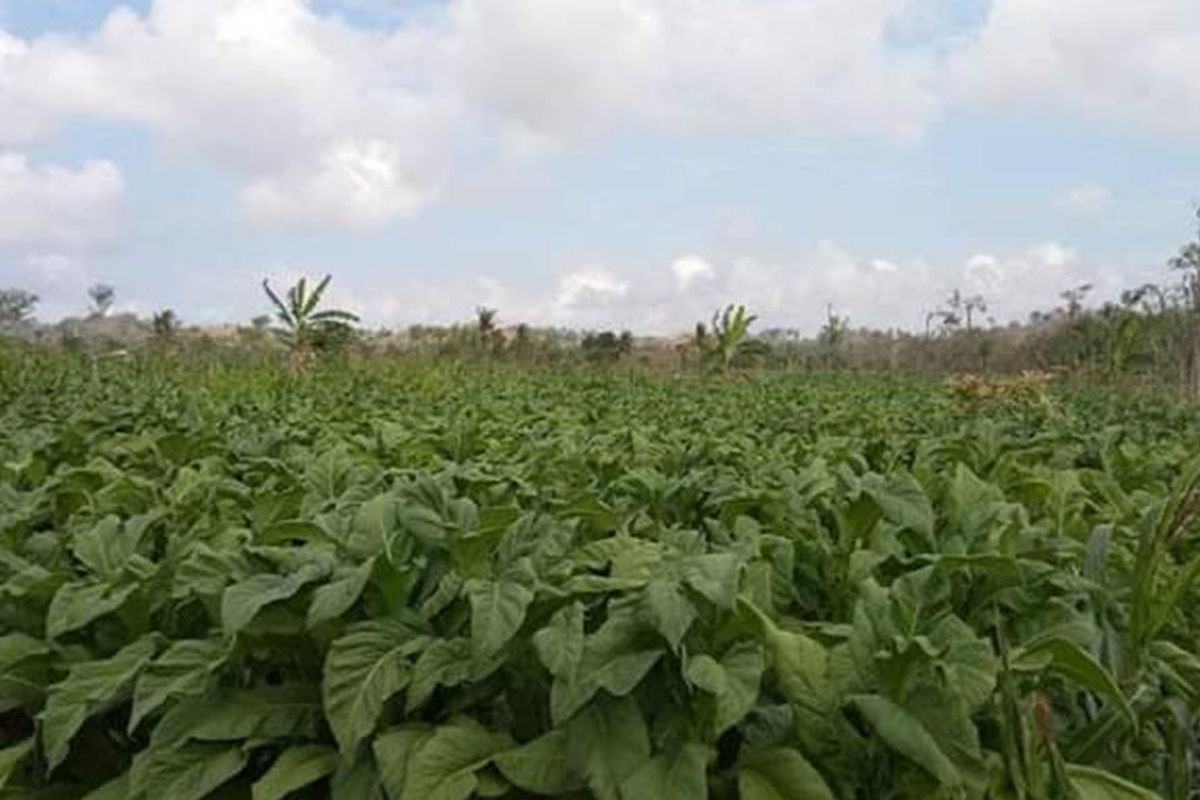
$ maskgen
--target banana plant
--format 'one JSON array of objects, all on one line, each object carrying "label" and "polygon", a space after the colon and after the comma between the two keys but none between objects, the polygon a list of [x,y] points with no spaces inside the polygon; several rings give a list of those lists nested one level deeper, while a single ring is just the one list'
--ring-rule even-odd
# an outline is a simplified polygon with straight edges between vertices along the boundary
[{"label": "banana plant", "polygon": [[268,279],[262,280],[263,289],[276,309],[276,317],[283,327],[276,329],[276,334],[291,349],[293,365],[300,368],[306,365],[320,342],[333,338],[333,334],[347,329],[350,325],[359,321],[359,317],[352,313],[341,309],[318,309],[321,299],[331,280],[331,275],[326,275],[309,293],[306,278],[302,277],[285,294],[286,302],[270,287]]},{"label": "banana plant", "polygon": [[711,325],[711,334],[703,333],[703,326],[697,326],[697,342],[706,349],[706,354],[711,364],[723,372],[727,371],[740,356],[746,356],[762,348],[749,337],[749,328],[758,317],[747,313],[745,306],[730,304],[723,309],[714,312]]}]

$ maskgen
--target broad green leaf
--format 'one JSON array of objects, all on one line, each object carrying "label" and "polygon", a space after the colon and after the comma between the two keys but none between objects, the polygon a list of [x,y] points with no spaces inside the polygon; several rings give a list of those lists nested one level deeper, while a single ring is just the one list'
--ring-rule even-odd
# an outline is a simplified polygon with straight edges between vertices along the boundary
[{"label": "broad green leaf", "polygon": [[862,482],[863,490],[878,506],[884,519],[901,528],[906,528],[920,535],[931,547],[934,543],[935,514],[928,496],[916,478],[906,471],[895,471],[885,477],[874,474],[866,476]]},{"label": "broad green leaf", "polygon": [[372,743],[372,749],[376,760],[380,766],[380,779],[390,798],[403,798],[408,777],[409,764],[417,750],[435,734],[433,728],[425,725],[410,725],[390,729],[377,736]]},{"label": "broad green leaf", "polygon": [[893,750],[918,765],[944,785],[961,786],[962,778],[956,766],[940,749],[935,740],[919,721],[905,710],[880,695],[855,695],[848,699],[859,710],[882,741]]},{"label": "broad green leaf", "polygon": [[610,616],[597,631],[585,639],[583,654],[576,672],[564,678],[556,678],[551,690],[551,717],[556,724],[566,720],[601,688],[617,698],[631,693],[665,653],[660,637],[640,625],[632,606],[625,605],[610,609]]},{"label": "broad green leaf", "polygon": [[330,800],[385,800],[385,794],[376,766],[368,759],[360,759],[352,763],[344,759],[330,781]]},{"label": "broad green leaf", "polygon": [[55,639],[86,626],[96,620],[121,608],[138,589],[138,583],[129,583],[125,585],[66,583],[57,591],[46,614],[48,638]]},{"label": "broad green leaf", "polygon": [[190,741],[210,742],[316,737],[321,720],[321,703],[318,687],[311,684],[286,684],[279,686],[264,686],[251,689],[224,688],[210,695],[186,700],[174,705],[151,731],[152,748],[169,749]]},{"label": "broad green leaf", "polygon": [[41,735],[48,769],[53,770],[67,757],[71,741],[89,716],[126,700],[131,696],[135,679],[157,651],[157,640],[147,637],[126,646],[109,659],[79,663],[71,667],[66,678],[49,689],[45,708],[40,715]]},{"label": "broad green leaf", "polygon": [[650,625],[660,632],[673,650],[677,651],[684,637],[696,618],[696,609],[677,585],[664,580],[653,580],[644,588],[642,596],[642,611]]},{"label": "broad green leaf", "polygon": [[221,606],[221,624],[226,637],[235,635],[248,625],[263,608],[273,603],[291,598],[305,585],[319,576],[312,570],[302,570],[290,575],[258,574],[234,584],[224,590]]},{"label": "broad green leaf", "polygon": [[632,698],[613,699],[601,696],[591,703],[570,722],[567,728],[567,752],[572,771],[582,775],[587,785],[598,800],[620,800],[619,789],[623,781],[650,759],[650,745],[646,724],[638,705]]},{"label": "broad green leaf", "polygon": [[749,752],[743,755],[738,762],[738,789],[740,800],[834,800],[835,796],[821,774],[797,751],[790,748],[779,747]]},{"label": "broad green leaf", "polygon": [[582,788],[582,782],[571,770],[567,748],[568,738],[565,730],[556,729],[540,737],[516,748],[497,754],[493,761],[502,774],[517,787],[536,794],[551,796],[563,795]]},{"label": "broad green leaf", "polygon": [[301,745],[283,751],[264,775],[252,785],[252,800],[282,800],[290,794],[336,772],[340,759],[334,749],[321,745]]},{"label": "broad green leaf", "polygon": [[51,650],[45,642],[23,633],[12,633],[0,637],[0,714],[21,706],[33,707],[41,700],[51,675],[48,663]]},{"label": "broad green leaf", "polygon": [[385,703],[408,684],[412,671],[408,657],[422,647],[427,640],[415,637],[412,631],[399,623],[381,620],[361,624],[331,644],[325,660],[323,690],[325,713],[342,754],[352,754],[358,743],[375,728]]},{"label": "broad green leaf", "polygon": [[471,641],[473,658],[477,664],[485,661],[498,652],[517,632],[524,621],[526,613],[534,595],[528,588],[512,581],[471,580],[466,583],[465,589],[469,599],[471,611]]},{"label": "broad green leaf", "polygon": [[200,695],[208,688],[215,672],[224,665],[228,652],[223,642],[216,640],[181,640],[171,644],[168,649],[146,667],[137,680],[133,700],[133,707],[128,726],[130,732],[134,731],[145,717],[161,708],[168,699]]},{"label": "broad green leaf", "polygon": [[691,743],[668,755],[655,756],[638,768],[622,782],[620,792],[621,800],[663,800],[667,798],[686,800],[708,800],[707,775],[707,760],[708,750],[703,744]]},{"label": "broad green leaf", "polygon": [[1106,771],[1081,765],[1069,764],[1065,768],[1072,787],[1080,800],[1162,800],[1158,794]]},{"label": "broad green leaf", "polygon": [[477,789],[476,772],[491,761],[496,754],[510,749],[513,743],[507,735],[489,731],[473,721],[465,718],[436,728],[431,737],[419,745],[408,759],[403,797],[424,798],[428,800],[467,800]]},{"label": "broad green leaf", "polygon": [[375,562],[373,558],[337,576],[332,581],[319,587],[314,591],[307,613],[307,625],[312,628],[338,618],[351,609],[361,596],[371,577]]},{"label": "broad green leaf", "polygon": [[719,662],[704,654],[688,660],[685,676],[692,684],[714,696],[715,706],[714,724],[718,735],[740,721],[756,703],[759,697],[765,664],[761,650],[755,645],[744,643],[733,647]]},{"label": "broad green leaf", "polygon": [[135,763],[131,784],[134,797],[165,798],[172,800],[202,800],[239,773],[245,765],[246,756],[241,747],[209,743],[193,743],[176,748],[148,751],[139,756],[143,764]]},{"label": "broad green leaf", "polygon": [[548,625],[534,634],[533,641],[540,659],[549,672],[555,677],[568,678],[574,674],[582,658],[584,643],[584,609],[582,603],[576,602],[557,611],[551,619]]},{"label": "broad green leaf", "polygon": [[32,737],[4,748],[0,750],[0,790],[6,786],[27,756],[32,752],[35,741]]},{"label": "broad green leaf", "polygon": [[465,638],[434,640],[422,649],[412,669],[407,691],[407,707],[410,712],[424,705],[432,695],[438,686],[456,686],[467,680],[471,676],[472,666],[470,641]]},{"label": "broad green leaf", "polygon": [[691,587],[720,608],[732,609],[737,595],[741,564],[736,553],[727,552],[688,557],[682,561],[684,579]]},{"label": "broad green leaf", "polygon": [[105,581],[116,581],[120,576],[126,564],[135,552],[144,527],[132,524],[123,526],[117,516],[107,516],[89,529],[78,534],[74,538],[72,549],[76,557],[97,577]]}]

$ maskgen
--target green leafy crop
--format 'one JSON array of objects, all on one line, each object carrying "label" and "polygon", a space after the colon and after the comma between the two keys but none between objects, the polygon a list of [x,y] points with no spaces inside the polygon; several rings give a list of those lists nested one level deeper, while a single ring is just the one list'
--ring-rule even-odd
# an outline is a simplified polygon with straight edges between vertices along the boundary
[{"label": "green leafy crop", "polygon": [[1200,424],[1193,410],[1131,397],[1068,394],[1049,406],[962,410],[937,386],[876,378],[746,377],[736,380],[603,373],[535,374],[484,368],[325,365],[306,372],[133,361],[92,365],[52,356],[0,361],[0,798],[296,798],[462,800],[471,797],[593,797],[599,800],[889,798],[1187,798],[1195,795],[1200,674],[1197,575],[1200,571]]}]

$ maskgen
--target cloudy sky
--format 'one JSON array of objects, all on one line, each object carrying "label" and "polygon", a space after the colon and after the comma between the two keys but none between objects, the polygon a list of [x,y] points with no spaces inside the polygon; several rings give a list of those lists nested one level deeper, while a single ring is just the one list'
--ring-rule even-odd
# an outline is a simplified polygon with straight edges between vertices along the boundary
[{"label": "cloudy sky", "polygon": [[258,280],[334,273],[335,300],[388,327],[465,319],[480,303],[500,308],[502,320],[669,333],[684,329],[722,302],[745,301],[769,324],[814,331],[830,303],[858,325],[915,327],[952,288],[984,295],[997,321],[1024,317],[1072,286],[1091,281],[1098,301],[1129,285],[1165,277],[1164,261],[1192,232],[1189,206],[1200,197],[1200,7],[1198,0],[307,0],[0,0],[0,283],[36,290],[43,320],[82,311],[90,282],[114,283],[121,307],[142,313],[171,306],[188,322],[243,321],[264,310]]}]

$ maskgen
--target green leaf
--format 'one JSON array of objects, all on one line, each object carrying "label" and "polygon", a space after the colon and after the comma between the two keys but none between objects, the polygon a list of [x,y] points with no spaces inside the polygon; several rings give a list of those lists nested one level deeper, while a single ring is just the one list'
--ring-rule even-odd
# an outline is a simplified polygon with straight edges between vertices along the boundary
[{"label": "green leaf", "polygon": [[684,746],[672,754],[656,756],[643,764],[623,781],[620,792],[621,800],[663,800],[667,798],[683,800],[707,800],[708,795],[707,778],[707,760],[708,750],[704,745],[693,743]]},{"label": "green leaf", "polygon": [[307,613],[307,625],[311,628],[338,618],[351,609],[361,596],[371,577],[375,562],[373,557],[357,567],[347,570],[330,582],[317,588],[314,592]]},{"label": "green leaf", "polygon": [[493,761],[504,777],[517,787],[536,794],[551,796],[560,796],[582,788],[582,783],[571,769],[568,754],[566,730],[556,729],[523,745],[496,755]]},{"label": "green leaf", "polygon": [[146,716],[158,710],[168,699],[201,695],[209,686],[215,672],[223,666],[228,656],[224,643],[217,640],[181,640],[171,644],[169,648],[146,667],[138,679],[134,693],[132,711],[128,725],[128,732],[134,731]]},{"label": "green leaf", "polygon": [[130,698],[136,677],[154,655],[158,645],[154,638],[146,637],[126,646],[109,659],[79,663],[71,667],[66,678],[49,689],[46,706],[40,716],[41,734],[48,770],[52,770],[64,761],[68,755],[71,741],[89,716]]},{"label": "green leaf", "polygon": [[230,586],[223,592],[221,606],[221,624],[226,637],[235,635],[251,622],[259,612],[268,605],[291,598],[305,585],[318,577],[313,570],[302,570],[290,575],[258,574]]},{"label": "green leaf", "polygon": [[601,688],[617,698],[631,693],[663,655],[665,651],[658,636],[642,628],[631,605],[613,603],[608,618],[597,631],[585,639],[583,653],[578,667],[573,674],[564,678],[556,678],[551,690],[551,717],[556,724],[566,720]]},{"label": "green leaf", "polygon": [[475,792],[477,785],[475,772],[487,765],[496,754],[512,748],[512,740],[505,734],[492,733],[472,720],[466,718],[436,728],[432,737],[419,745],[408,760],[402,797],[422,798],[426,800],[466,800]]},{"label": "green leaf", "polygon": [[77,558],[96,576],[106,581],[114,581],[120,577],[125,565],[136,551],[137,545],[144,530],[143,526],[134,525],[122,526],[120,519],[115,516],[107,516],[89,529],[76,535],[72,545],[72,550]]},{"label": "green leaf", "polygon": [[0,636],[0,714],[18,707],[34,707],[41,701],[50,678],[48,658],[52,651],[42,640],[18,632]]},{"label": "green leaf", "polygon": [[962,778],[953,762],[941,751],[935,740],[919,721],[905,710],[881,695],[855,695],[848,699],[859,710],[880,738],[893,750],[915,763],[943,784],[954,786],[962,785]]},{"label": "green leaf", "polygon": [[20,742],[0,750],[0,789],[4,788],[19,768],[22,763],[32,750],[35,742],[34,738],[28,738]]},{"label": "green leaf", "polygon": [[432,738],[434,732],[431,727],[423,725],[411,725],[389,729],[376,737],[372,743],[373,754],[381,769],[380,779],[390,798],[404,798],[405,786],[408,779],[408,770],[413,756],[425,742]]},{"label": "green leaf", "polygon": [[312,738],[317,735],[322,716],[319,688],[312,684],[285,684],[280,686],[262,686],[251,689],[224,688],[212,694],[183,701],[172,707],[152,730],[150,743],[154,749],[170,749],[190,741],[217,742],[240,740],[267,740],[289,738]]},{"label": "green leaf", "polygon": [[741,720],[758,701],[765,664],[761,649],[754,644],[745,643],[734,646],[726,653],[720,663],[705,654],[688,660],[685,676],[691,683],[714,696],[715,702],[714,726],[718,735]]},{"label": "green leaf", "polygon": [[729,552],[688,557],[682,561],[684,578],[691,587],[720,608],[732,609],[737,596],[741,563],[737,554]]},{"label": "green leaf", "polygon": [[602,696],[585,708],[568,724],[568,758],[574,772],[582,774],[588,787],[599,800],[620,800],[619,788],[622,783],[650,758],[650,744],[645,721],[637,704],[632,698],[615,699]]},{"label": "green leaf", "polygon": [[94,584],[68,583],[62,585],[55,594],[46,615],[48,638],[55,639],[81,628],[102,617],[119,609],[138,590],[138,585],[133,583],[117,586],[106,583]]},{"label": "green leaf", "polygon": [[879,508],[884,519],[897,526],[917,533],[932,547],[934,543],[935,514],[929,498],[924,489],[914,476],[905,471],[890,472],[886,477],[875,474],[866,475],[862,483],[863,490]]},{"label": "green leaf", "polygon": [[342,754],[352,754],[359,742],[375,728],[385,702],[408,684],[412,673],[407,657],[420,649],[427,640],[415,637],[410,629],[396,622],[381,620],[361,624],[331,644],[325,661],[323,689],[325,713]]},{"label": "green leaf", "polygon": [[406,707],[410,712],[425,704],[438,686],[456,686],[467,680],[471,674],[471,652],[470,641],[465,638],[435,640],[422,650],[411,672],[411,679],[408,685]]},{"label": "green leaf", "polygon": [[339,761],[337,751],[322,745],[303,745],[290,748],[282,752],[269,769],[252,787],[252,800],[281,800],[291,793],[309,785],[336,771]]},{"label": "green leaf", "polygon": [[738,790],[740,800],[834,800],[835,796],[820,773],[797,751],[790,748],[779,747],[749,752],[741,757],[738,764]]},{"label": "green leaf", "polygon": [[677,584],[663,580],[654,580],[647,585],[642,594],[642,611],[650,625],[660,633],[668,643],[673,651],[677,651],[684,637],[696,618],[696,610]]},{"label": "green leaf", "polygon": [[1136,720],[1134,713],[1114,677],[1089,654],[1073,641],[1057,636],[1036,637],[1013,654],[1011,665],[1015,671],[1037,671],[1048,668],[1081,687],[1111,701],[1133,724]]},{"label": "green leaf", "polygon": [[554,614],[548,625],[534,634],[533,641],[540,659],[550,673],[555,677],[568,678],[574,674],[582,658],[584,643],[584,609],[582,603],[576,602],[561,609]]},{"label": "green leaf", "polygon": [[165,798],[172,800],[201,800],[240,773],[246,762],[246,756],[241,747],[208,743],[193,743],[176,748],[148,751],[139,756],[144,762],[135,764],[131,784],[134,797]]},{"label": "green leaf", "polygon": [[385,800],[383,787],[376,766],[368,759],[360,759],[352,764],[343,759],[341,765],[330,781],[330,800]]},{"label": "green leaf", "polygon": [[511,581],[469,580],[465,588],[471,606],[471,639],[473,658],[477,664],[482,663],[497,653],[517,632],[524,621],[527,610],[534,597],[534,593],[526,587]]},{"label": "green leaf", "polygon": [[1162,800],[1158,794],[1108,772],[1095,768],[1080,765],[1068,764],[1066,771],[1072,787],[1080,800]]}]

